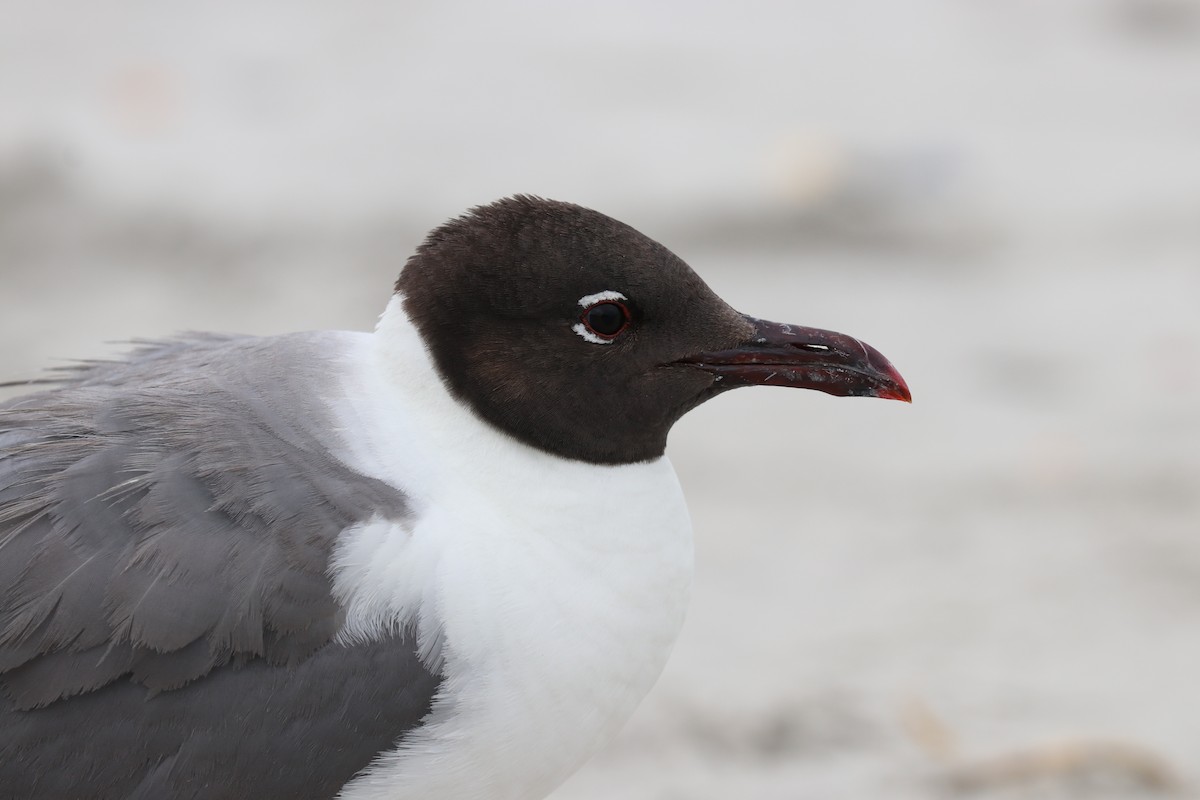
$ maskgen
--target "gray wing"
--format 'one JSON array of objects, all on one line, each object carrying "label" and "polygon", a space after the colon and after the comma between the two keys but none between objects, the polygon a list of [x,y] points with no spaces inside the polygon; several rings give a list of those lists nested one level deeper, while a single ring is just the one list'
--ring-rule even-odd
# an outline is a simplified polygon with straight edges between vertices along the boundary
[{"label": "gray wing", "polygon": [[[76,795],[85,784],[88,797],[332,796],[338,786],[425,715],[438,681],[403,640],[348,648],[331,642],[343,619],[326,570],[332,548],[342,530],[375,515],[404,519],[405,497],[388,485],[355,472],[331,455],[325,396],[337,390],[338,348],[329,334],[269,338],[207,337],[142,347],[128,362],[91,363],[66,375],[63,388],[17,399],[0,408],[0,678],[8,703],[1,703],[0,784],[14,796]],[[278,776],[260,785],[267,753],[284,760]],[[314,747],[339,757],[315,759]],[[352,687],[341,675],[363,678]]]}]

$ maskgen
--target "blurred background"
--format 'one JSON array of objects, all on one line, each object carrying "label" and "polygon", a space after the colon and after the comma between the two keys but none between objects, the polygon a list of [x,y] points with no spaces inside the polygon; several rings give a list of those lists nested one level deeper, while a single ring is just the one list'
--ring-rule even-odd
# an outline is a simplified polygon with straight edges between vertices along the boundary
[{"label": "blurred background", "polygon": [[670,449],[691,504],[698,540],[698,581],[690,620],[667,672],[622,737],[555,794],[555,800],[1200,797],[1200,0],[829,0],[793,2],[303,2],[0,2],[0,377],[29,378],[46,366],[119,352],[115,342],[191,329],[271,333],[310,328],[370,329],[404,260],[425,231],[467,207],[520,191],[586,204],[630,223],[676,250],[737,308],[759,316],[847,331],[881,348],[909,379],[914,406],[760,389],[729,394],[689,415],[674,431]]}]

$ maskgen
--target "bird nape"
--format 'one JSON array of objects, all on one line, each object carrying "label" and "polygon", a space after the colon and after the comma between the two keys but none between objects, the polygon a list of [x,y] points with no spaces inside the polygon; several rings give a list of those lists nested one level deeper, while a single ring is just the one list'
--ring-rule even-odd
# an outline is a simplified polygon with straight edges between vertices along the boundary
[{"label": "bird nape", "polygon": [[10,798],[286,798],[522,800],[545,797],[618,730],[660,674],[682,623],[692,576],[691,529],[679,484],[664,453],[669,428],[688,410],[733,387],[768,384],[909,401],[906,383],[881,353],[848,335],[750,318],[730,308],[678,256],[619,221],[571,204],[518,195],[474,210],[433,230],[406,263],[379,326],[371,333],[317,332],[266,337],[193,335],[141,345],[121,360],[85,363],[0,406],[0,792]]}]

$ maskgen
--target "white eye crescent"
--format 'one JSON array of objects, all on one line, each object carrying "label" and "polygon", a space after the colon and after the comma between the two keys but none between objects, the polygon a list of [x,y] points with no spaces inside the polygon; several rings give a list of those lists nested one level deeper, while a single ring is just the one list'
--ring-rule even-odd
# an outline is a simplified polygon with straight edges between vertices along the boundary
[{"label": "white eye crescent", "polygon": [[622,293],[610,290],[584,296],[578,300],[578,306],[584,309],[579,322],[572,326],[572,330],[583,339],[591,343],[605,345],[610,344],[628,327],[630,320],[629,310],[625,304],[627,298]]},{"label": "white eye crescent", "polygon": [[604,301],[626,301],[627,297],[618,291],[606,290],[598,293],[587,295],[579,299],[578,305],[585,309]]}]

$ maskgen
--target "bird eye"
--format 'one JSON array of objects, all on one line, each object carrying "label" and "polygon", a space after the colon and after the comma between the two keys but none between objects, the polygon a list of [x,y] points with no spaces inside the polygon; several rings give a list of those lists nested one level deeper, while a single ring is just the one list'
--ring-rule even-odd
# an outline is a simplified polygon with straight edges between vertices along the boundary
[{"label": "bird eye", "polygon": [[596,303],[587,308],[582,315],[581,320],[588,331],[605,340],[611,340],[621,333],[628,325],[630,319],[628,309],[619,302],[607,301]]}]

